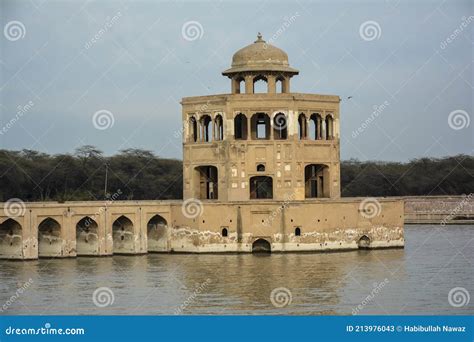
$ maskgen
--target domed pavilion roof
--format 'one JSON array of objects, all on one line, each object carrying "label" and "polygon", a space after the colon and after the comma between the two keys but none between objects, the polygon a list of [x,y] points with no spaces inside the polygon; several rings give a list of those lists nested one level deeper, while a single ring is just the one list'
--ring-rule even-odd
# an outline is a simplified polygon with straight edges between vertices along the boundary
[{"label": "domed pavilion roof", "polygon": [[262,39],[262,35],[259,33],[255,42],[239,50],[233,55],[231,68],[224,71],[222,74],[226,76],[230,76],[233,74],[244,72],[263,71],[269,72],[269,71],[289,73],[294,75],[298,74],[298,70],[291,68],[288,61],[288,55],[282,50],[274,46],[267,43]]}]

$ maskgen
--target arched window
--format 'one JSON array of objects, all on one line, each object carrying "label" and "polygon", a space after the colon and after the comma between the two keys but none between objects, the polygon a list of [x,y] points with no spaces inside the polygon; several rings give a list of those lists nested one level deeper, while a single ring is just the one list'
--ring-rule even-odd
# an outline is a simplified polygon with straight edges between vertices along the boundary
[{"label": "arched window", "polygon": [[199,198],[200,199],[218,199],[218,171],[217,167],[213,166],[199,166],[195,168],[195,191]]},{"label": "arched window", "polygon": [[189,120],[189,127],[190,141],[195,142],[197,142],[198,138],[198,130],[197,121],[195,117],[191,117]]},{"label": "arched window", "polygon": [[215,140],[220,141],[224,139],[223,120],[221,115],[217,115],[214,121],[214,125],[215,133],[214,131]]},{"label": "arched window", "polygon": [[222,231],[222,237],[228,237],[228,232],[227,228],[223,228]]},{"label": "arched window", "polygon": [[283,93],[283,86],[284,78],[281,76],[276,78],[276,93]]},{"label": "arched window", "polygon": [[267,79],[266,77],[262,75],[257,75],[253,80],[253,92],[256,93],[266,93],[268,92],[268,88]]},{"label": "arched window", "polygon": [[310,164],[305,167],[305,198],[316,198],[329,197],[329,169],[326,165],[318,164]]},{"label": "arched window", "polygon": [[283,140],[287,139],[288,124],[288,120],[285,114],[283,113],[276,113],[278,114],[274,115],[273,121],[274,133],[274,139],[277,140]]},{"label": "arched window", "polygon": [[257,167],[257,172],[264,172],[265,170],[265,165],[263,164],[258,164]]},{"label": "arched window", "polygon": [[301,236],[301,230],[298,226],[296,229],[295,227],[295,236]]},{"label": "arched window", "polygon": [[252,116],[251,121],[251,129],[252,139],[266,139],[266,140],[270,139],[270,119],[268,115],[264,113],[257,113]]},{"label": "arched window", "polygon": [[273,182],[271,177],[265,176],[255,176],[250,178],[250,199],[269,199],[273,198]]},{"label": "arched window", "polygon": [[300,114],[298,118],[298,129],[299,139],[302,140],[306,139],[307,133],[307,126],[306,117],[304,114]]},{"label": "arched window", "polygon": [[315,113],[310,116],[310,123],[309,136],[311,140],[321,140],[323,136],[322,121],[321,115],[317,113]]},{"label": "arched window", "polygon": [[204,142],[208,142],[212,141],[212,121],[210,116],[209,115],[205,115],[200,119],[201,127],[201,141]]},{"label": "arched window", "polygon": [[86,216],[79,221],[76,225],[76,249],[77,255],[94,255],[98,254],[99,245],[98,232],[98,225],[96,221],[90,217]]},{"label": "arched window", "polygon": [[134,252],[134,243],[135,239],[134,234],[134,229],[133,222],[127,217],[122,215],[114,221],[112,225],[113,245],[113,254],[128,254]]},{"label": "arched window", "polygon": [[331,115],[327,115],[325,120],[326,124],[326,131],[325,129],[326,136],[326,140],[332,140],[334,135],[333,136],[333,131],[334,121],[332,116]]},{"label": "arched window", "polygon": [[245,93],[245,81],[243,77],[238,77],[234,79],[235,84],[234,86],[235,92],[236,94],[240,94]]},{"label": "arched window", "polygon": [[248,132],[247,123],[247,118],[244,114],[240,113],[234,119],[234,138],[237,140],[247,140],[247,130]]},{"label": "arched window", "polygon": [[38,252],[40,257],[55,257],[63,255],[62,254],[61,224],[54,219],[48,217],[41,222],[38,227]]},{"label": "arched window", "polygon": [[167,220],[161,216],[157,214],[150,219],[147,224],[147,248],[148,252],[159,252],[168,251]]},{"label": "arched window", "polygon": [[15,220],[9,218],[0,224],[0,258],[6,257],[8,258],[21,259],[23,255],[23,250],[22,229],[21,225]]}]

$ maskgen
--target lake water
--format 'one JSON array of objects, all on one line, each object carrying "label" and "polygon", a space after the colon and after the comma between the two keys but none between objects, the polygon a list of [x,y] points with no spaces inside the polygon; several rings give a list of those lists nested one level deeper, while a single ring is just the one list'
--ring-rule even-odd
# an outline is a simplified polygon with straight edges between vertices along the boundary
[{"label": "lake water", "polygon": [[[242,254],[238,255],[152,254],[140,256],[86,257],[71,259],[43,259],[25,262],[0,261],[0,309],[4,309],[0,315],[11,314],[144,314],[149,315],[172,314],[270,314],[325,315],[360,314],[474,314],[474,298],[468,304],[466,295],[474,296],[474,226],[405,226],[406,249],[396,249],[310,254],[282,254],[260,255]],[[454,298],[451,305],[448,298],[451,288],[464,288]],[[20,287],[23,293],[16,292]]]}]

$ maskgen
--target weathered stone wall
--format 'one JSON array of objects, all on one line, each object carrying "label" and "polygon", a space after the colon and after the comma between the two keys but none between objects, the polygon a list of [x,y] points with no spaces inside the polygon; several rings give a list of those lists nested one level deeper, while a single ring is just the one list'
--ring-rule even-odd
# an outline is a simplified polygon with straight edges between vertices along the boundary
[{"label": "weathered stone wall", "polygon": [[329,199],[305,201],[265,201],[221,203],[194,200],[189,202],[175,201],[129,201],[101,202],[27,203],[19,216],[11,217],[5,209],[0,215],[0,258],[25,259],[35,259],[39,257],[72,257],[84,255],[141,254],[151,252],[251,252],[257,240],[268,244],[271,251],[319,251],[341,249],[355,249],[361,247],[375,248],[380,247],[400,247],[404,246],[403,233],[403,202],[385,199],[373,200],[371,208],[363,199],[352,198],[334,201]]},{"label": "weathered stone wall", "polygon": [[405,197],[405,222],[409,224],[467,224],[474,224],[474,199],[472,194],[464,196],[436,196],[414,197]]}]

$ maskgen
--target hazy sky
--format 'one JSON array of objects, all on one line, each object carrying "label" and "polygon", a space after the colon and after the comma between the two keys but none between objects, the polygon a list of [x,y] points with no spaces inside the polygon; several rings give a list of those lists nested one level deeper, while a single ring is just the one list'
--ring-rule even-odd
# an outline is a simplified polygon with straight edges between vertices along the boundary
[{"label": "hazy sky", "polygon": [[[288,53],[291,66],[300,70],[300,74],[292,79],[292,91],[341,95],[341,158],[350,158],[404,161],[425,156],[444,156],[462,153],[472,154],[474,144],[473,91],[473,36],[474,20],[473,1],[347,1],[308,2],[208,1],[204,2],[162,1],[3,1],[0,5],[2,35],[0,39],[0,106],[1,110],[0,149],[32,149],[50,153],[72,152],[78,145],[93,144],[108,154],[130,147],[148,149],[163,157],[181,158],[181,140],[178,136],[181,124],[181,110],[179,102],[182,97],[226,93],[230,92],[230,81],[220,73],[230,66],[233,53],[254,41],[258,31]],[[94,127],[93,114],[102,109],[113,114],[113,125],[103,130]],[[385,104],[382,110],[373,115],[374,107]],[[183,32],[183,25],[191,25],[191,29]]]}]

